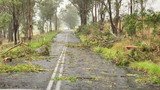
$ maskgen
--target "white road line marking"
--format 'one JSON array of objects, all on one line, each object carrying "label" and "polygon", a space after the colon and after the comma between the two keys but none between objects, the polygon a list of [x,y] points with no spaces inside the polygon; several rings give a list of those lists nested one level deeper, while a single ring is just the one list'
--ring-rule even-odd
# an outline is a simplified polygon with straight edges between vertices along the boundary
[{"label": "white road line marking", "polygon": [[[47,86],[46,90],[51,90],[54,82],[54,80],[51,80],[54,79],[58,70],[58,68],[60,64],[61,60],[62,60],[61,68],[63,64],[64,65],[65,54],[64,51],[65,53],[67,48],[64,48],[65,47],[64,45],[62,52],[57,63],[53,73],[51,77],[51,79],[49,82],[48,86]],[[66,37],[65,42],[69,41],[68,40],[67,41],[68,37],[66,34]],[[60,68],[60,72],[63,72],[63,70],[64,69]],[[58,87],[62,86],[61,85],[61,83],[60,83]],[[61,69],[62,69],[62,70],[61,71]],[[56,86],[57,88],[57,85]]]},{"label": "white road line marking", "polygon": [[[63,60],[62,58],[62,63],[60,68],[60,72],[58,77],[61,77],[63,72],[65,59],[67,48],[66,46],[64,53]],[[60,90],[62,80],[61,82],[61,80],[57,82],[55,90]],[[68,36],[66,34],[66,41],[65,39],[66,43],[68,40]]]},{"label": "white road line marking", "polygon": [[49,82],[49,83],[46,90],[51,90],[54,80],[51,80],[54,79],[58,70],[58,68],[60,64],[60,62],[64,52],[64,47],[63,49],[57,63],[53,73],[51,77],[51,79]]},{"label": "white road line marking", "polygon": [[[61,77],[63,72],[65,59],[65,54],[64,52],[64,56],[63,57],[61,66],[59,76],[57,77]],[[62,80],[58,81],[56,85],[56,89],[54,90],[60,90],[61,85],[61,81]],[[66,47],[65,51],[66,53],[67,48]]]}]

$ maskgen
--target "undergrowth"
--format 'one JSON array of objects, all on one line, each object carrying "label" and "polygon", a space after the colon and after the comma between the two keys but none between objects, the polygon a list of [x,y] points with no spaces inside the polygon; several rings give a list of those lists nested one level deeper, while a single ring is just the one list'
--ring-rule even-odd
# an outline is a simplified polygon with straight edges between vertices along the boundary
[{"label": "undergrowth", "polygon": [[21,64],[14,66],[7,65],[1,64],[0,65],[0,73],[6,73],[19,72],[36,72],[43,71],[43,70],[40,66],[36,65],[28,64]]},{"label": "undergrowth", "polygon": [[[104,31],[99,31],[97,24],[90,24],[92,25],[87,25],[79,28],[78,32],[77,30],[77,34],[83,44],[84,45],[89,46],[93,51],[99,54],[105,58],[106,60],[110,60],[119,66],[129,66],[136,70],[138,70],[144,72],[148,75],[148,78],[144,80],[145,79],[141,79],[142,81],[151,82],[158,84],[160,84],[160,66],[157,64],[155,63],[160,62],[159,52],[160,54],[160,40],[153,38],[146,39],[142,37],[119,37],[113,37],[113,36],[107,28],[104,28]],[[128,47],[131,47],[131,49],[126,48]]]},{"label": "undergrowth", "polygon": [[44,35],[39,35],[34,37],[33,40],[29,41],[14,48],[10,50],[8,50],[12,47],[5,48],[2,50],[1,55],[2,58],[9,57],[14,58],[12,59],[21,58],[26,58],[28,60],[32,60],[32,58],[36,58],[36,57],[40,55],[38,54],[37,54],[35,50],[38,48],[39,48],[44,45],[47,45],[49,48],[50,42],[52,42],[54,37],[56,36],[57,32],[49,32],[51,33],[42,34]]},{"label": "undergrowth", "polygon": [[50,44],[53,40],[53,39],[57,34],[57,32],[49,32],[51,33],[47,33],[42,35],[34,36],[32,40],[25,43],[20,44],[14,47],[11,46],[13,45],[10,45],[6,47],[4,46],[0,54],[1,58],[0,59],[0,73],[4,73],[19,72],[36,72],[43,71],[42,67],[38,66],[39,65],[27,64],[20,64],[18,61],[17,64],[19,65],[15,65],[13,64],[12,66],[12,63],[8,64],[9,62],[5,64],[3,63],[5,63],[4,58],[9,57],[13,59],[12,62],[15,60],[16,61],[21,60],[20,62],[23,60],[35,60],[45,58],[44,56],[37,53],[36,50],[37,49],[44,45],[47,45],[48,48]]},{"label": "undergrowth", "polygon": [[41,35],[40,35],[36,37],[30,42],[28,44],[30,48],[34,50],[44,45],[50,45],[50,42],[54,40],[53,39],[57,34],[57,32],[52,32],[48,33],[45,34]]},{"label": "undergrowth", "polygon": [[150,75],[147,77],[145,78],[150,80],[149,81],[153,83],[160,84],[160,66],[152,62],[147,60],[148,61],[140,62],[135,62],[131,63],[130,67],[131,67],[136,70],[142,71]]}]

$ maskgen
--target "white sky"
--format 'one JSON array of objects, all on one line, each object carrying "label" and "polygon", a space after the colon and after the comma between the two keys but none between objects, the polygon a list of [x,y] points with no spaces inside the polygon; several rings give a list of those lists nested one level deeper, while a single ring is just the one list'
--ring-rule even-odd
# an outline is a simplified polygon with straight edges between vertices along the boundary
[{"label": "white sky", "polygon": [[[160,0],[148,0],[147,5],[147,9],[152,8],[156,11],[160,11]],[[69,4],[70,3],[69,0],[63,0],[65,1],[61,4],[61,8],[64,8],[66,4]],[[129,3],[126,3],[130,0],[123,0],[123,1],[125,5]]]},{"label": "white sky", "polygon": [[148,8],[152,8],[156,11],[160,11],[160,0],[148,0],[147,6]]}]

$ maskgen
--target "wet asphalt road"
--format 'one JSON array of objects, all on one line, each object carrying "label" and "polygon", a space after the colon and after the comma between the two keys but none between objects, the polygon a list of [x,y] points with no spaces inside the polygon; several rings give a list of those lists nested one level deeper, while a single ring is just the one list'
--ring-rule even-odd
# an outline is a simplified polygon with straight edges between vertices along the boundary
[{"label": "wet asphalt road", "polygon": [[88,49],[86,49],[78,47],[67,47],[68,43],[76,44],[80,42],[78,38],[76,38],[76,37],[72,31],[66,30],[67,31],[63,31],[59,34],[57,36],[54,43],[52,43],[51,50],[51,54],[50,54],[52,58],[51,60],[43,60],[35,61],[32,63],[37,64],[42,66],[46,69],[48,69],[48,71],[37,73],[18,73],[4,74],[0,74],[0,88],[3,89],[28,89],[49,90],[160,90],[160,87],[156,86],[148,85],[142,85],[135,83],[135,77],[133,76],[127,76],[128,72],[122,68],[120,68],[116,66],[110,62],[105,60],[96,54],[92,52]]}]

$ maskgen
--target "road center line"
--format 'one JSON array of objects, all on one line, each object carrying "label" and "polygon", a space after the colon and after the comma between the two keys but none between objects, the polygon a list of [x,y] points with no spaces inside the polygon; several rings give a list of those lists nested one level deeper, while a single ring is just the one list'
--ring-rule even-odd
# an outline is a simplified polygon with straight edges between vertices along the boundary
[{"label": "road center line", "polygon": [[[63,76],[62,75],[64,67],[65,58],[65,52],[64,54],[64,56],[62,60],[62,64],[61,64],[59,76],[58,75],[59,78]],[[61,80],[57,82],[55,90],[60,90],[61,84]],[[67,48],[65,48],[65,51],[63,51],[66,52]]]},{"label": "road center line", "polygon": [[[64,64],[65,54],[67,48],[64,47],[66,46],[64,46],[60,56],[58,60],[55,68],[53,73],[51,77],[51,80],[50,80],[48,85],[46,89],[47,90],[51,90],[54,82],[53,78],[54,79],[58,70],[59,65],[61,64],[59,63],[63,63],[61,65],[60,72],[63,72],[62,65]],[[67,42],[68,36],[67,38],[67,34],[66,37],[65,42]],[[59,86],[60,88],[61,83]],[[64,56],[63,57],[63,55],[64,55]],[[61,71],[61,69],[62,69],[62,70]],[[56,86],[57,88],[57,85]]]},{"label": "road center line", "polygon": [[[59,78],[63,76],[62,75],[64,67],[65,58],[67,49],[67,48],[66,46],[64,53],[63,59],[62,60],[62,64],[61,64],[59,76],[58,75]],[[61,85],[61,81],[62,80],[58,81],[56,85],[55,90],[60,90]],[[66,34],[66,41],[65,39],[66,43],[68,40],[68,36]]]},{"label": "road center line", "polygon": [[55,77],[58,70],[58,68],[60,64],[64,51],[64,46],[60,56],[58,60],[55,68],[53,73],[51,77],[51,80],[50,80],[46,90],[51,90],[54,80],[53,80]]}]

